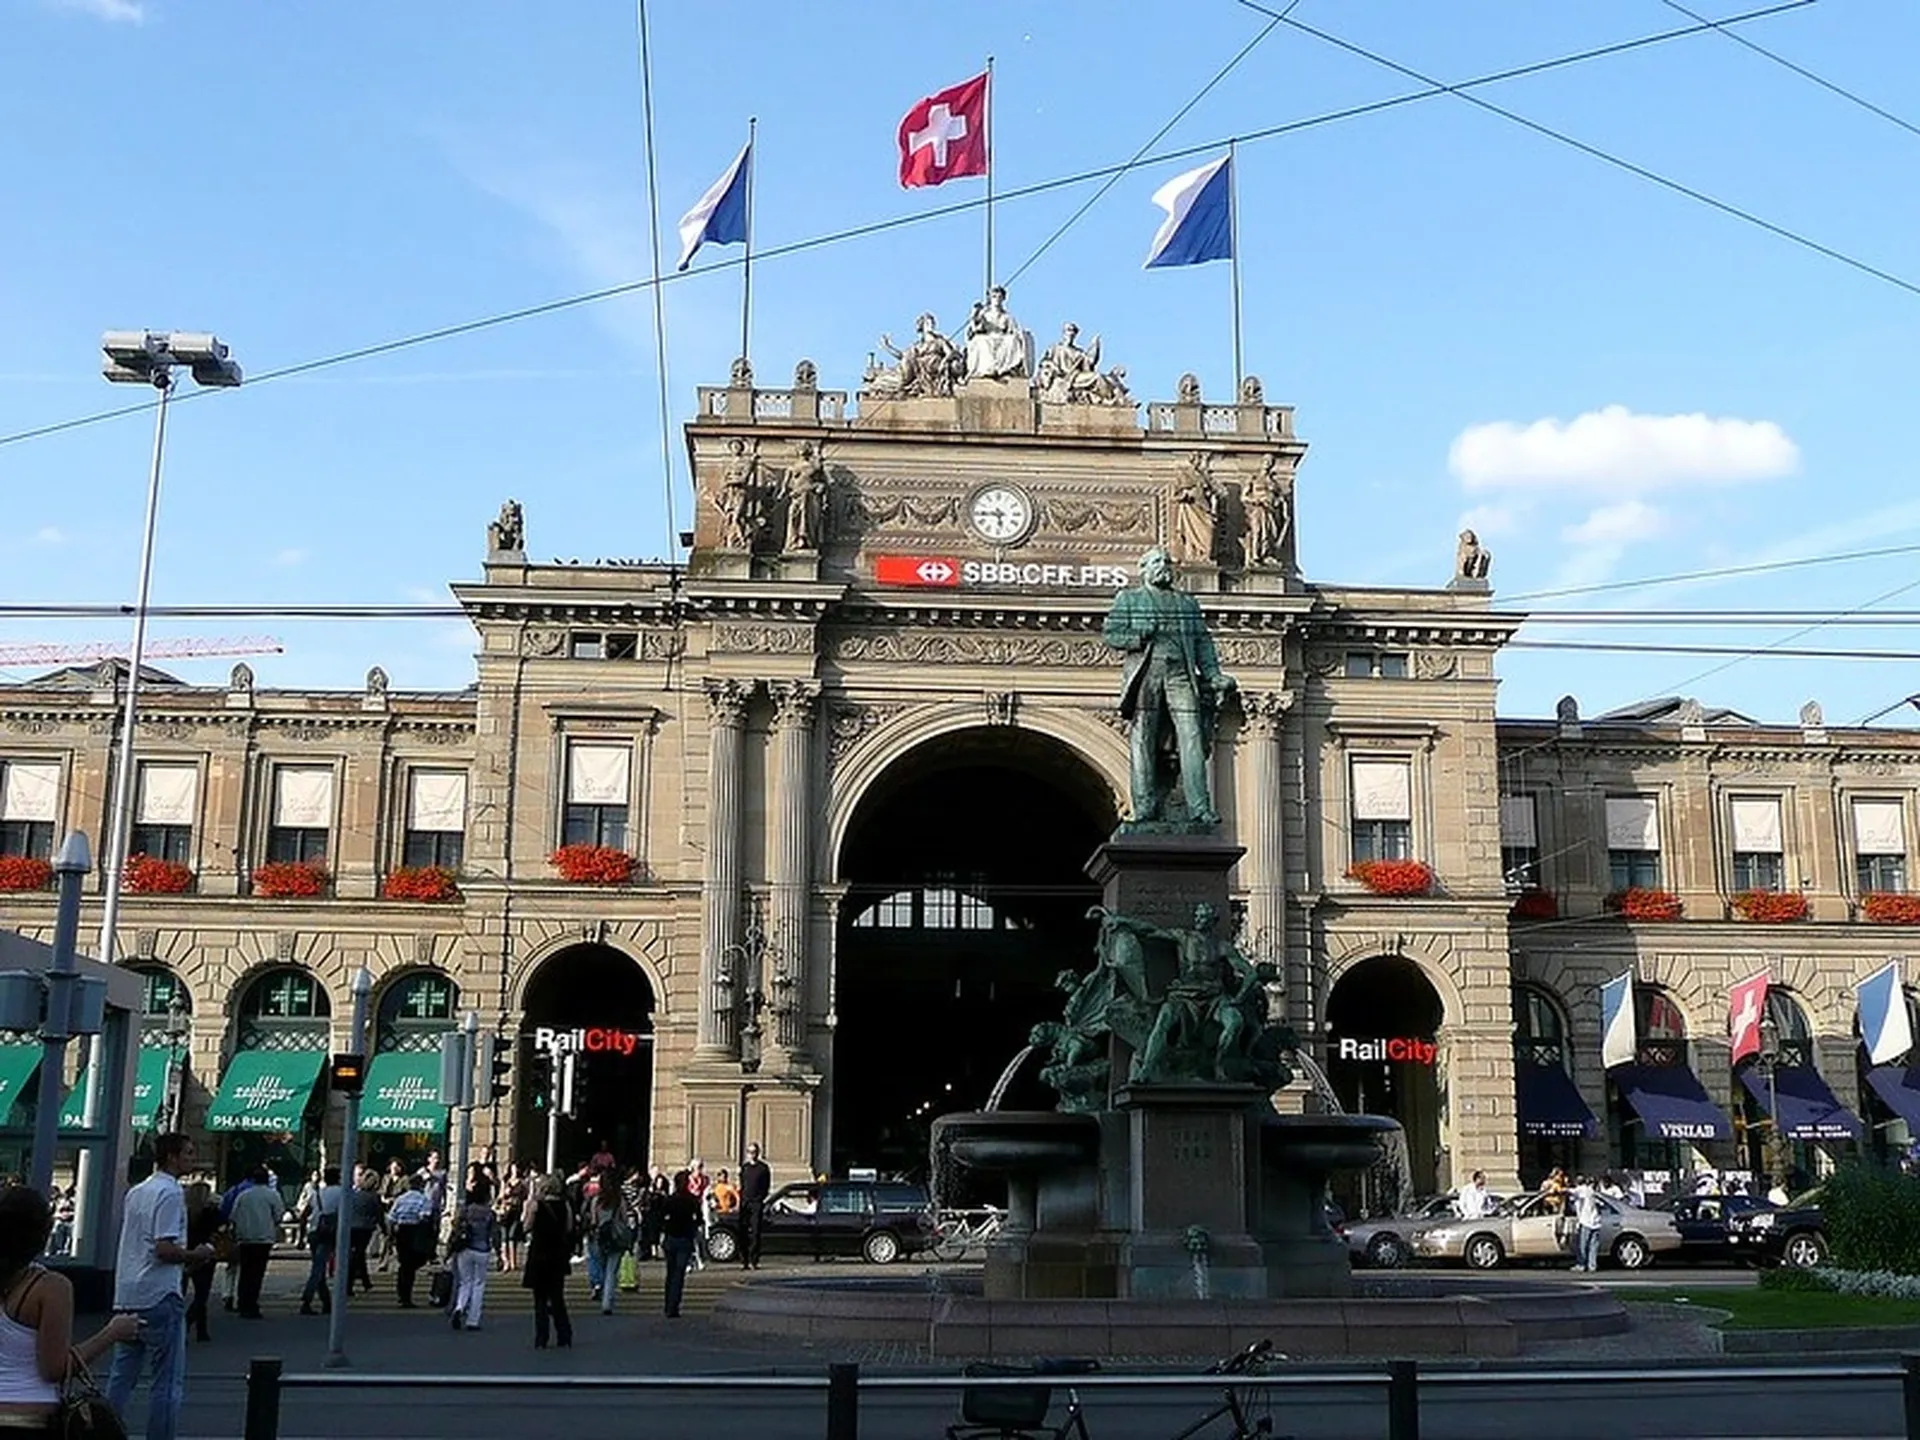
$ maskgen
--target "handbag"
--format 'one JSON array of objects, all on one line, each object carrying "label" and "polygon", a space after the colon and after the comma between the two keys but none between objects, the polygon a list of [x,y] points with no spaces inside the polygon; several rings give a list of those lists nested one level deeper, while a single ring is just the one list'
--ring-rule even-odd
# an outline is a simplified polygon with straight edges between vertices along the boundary
[{"label": "handbag", "polygon": [[127,1440],[128,1433],[123,1423],[100,1390],[86,1365],[76,1357],[71,1359],[63,1385],[55,1422],[55,1433],[64,1440]]},{"label": "handbag", "polygon": [[428,1287],[429,1302],[435,1308],[444,1309],[451,1306],[453,1295],[453,1274],[448,1268],[436,1267],[430,1272]]}]

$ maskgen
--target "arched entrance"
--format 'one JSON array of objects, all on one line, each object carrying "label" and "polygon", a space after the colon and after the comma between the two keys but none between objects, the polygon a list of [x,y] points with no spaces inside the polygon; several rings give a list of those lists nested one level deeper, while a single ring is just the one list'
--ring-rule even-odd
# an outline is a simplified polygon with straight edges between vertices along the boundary
[{"label": "arched entrance", "polygon": [[[625,1166],[647,1162],[653,1094],[653,1020],[657,997],[643,969],[625,953],[606,944],[586,943],[563,949],[542,962],[525,989],[516,1068],[519,1077],[515,1154],[500,1159],[545,1164],[551,1136],[555,1163],[574,1168],[603,1145]],[[544,1077],[563,1071],[569,1055],[573,1063],[571,1114],[559,1114],[552,1105],[558,1086],[543,1083]]]},{"label": "arched entrance", "polygon": [[[1053,983],[1060,970],[1090,965],[1095,932],[1086,912],[1100,897],[1083,868],[1117,823],[1114,795],[1099,774],[1067,744],[1027,730],[993,727],[960,732],[927,742],[896,762],[865,795],[849,826],[839,869],[848,887],[836,937],[836,1000],[831,1159],[836,1174],[855,1166],[921,1178],[926,1173],[929,1126],[940,1113],[983,1107],[996,1080],[1038,1021],[1058,1016],[1063,996]],[[1008,1107],[1051,1108],[1055,1098],[1037,1079],[1030,1061],[1002,1103]]]},{"label": "arched entrance", "polygon": [[297,966],[278,966],[257,975],[241,994],[236,1010],[234,1055],[221,1079],[222,1096],[250,1084],[260,1091],[259,1101],[222,1116],[218,1097],[207,1122],[227,1132],[221,1179],[229,1185],[263,1163],[275,1174],[284,1192],[296,1193],[303,1176],[327,1162],[322,1134],[326,1096],[318,1078],[331,1042],[331,1007],[328,992],[317,976]]},{"label": "arched entrance", "polygon": [[1445,1013],[1441,997],[1416,962],[1402,956],[1382,956],[1364,960],[1345,971],[1333,986],[1327,1005],[1327,1075],[1342,1105],[1350,1112],[1388,1115],[1399,1121],[1406,1136],[1411,1183],[1415,1194],[1431,1194],[1439,1188],[1442,1077],[1437,1036]]},{"label": "arched entrance", "polygon": [[407,1088],[410,1099],[429,1089],[437,1096],[439,1055],[443,1037],[455,1029],[459,1000],[459,988],[449,976],[436,970],[415,969],[390,978],[379,994],[375,1008],[372,1069],[367,1080],[371,1100],[362,1104],[361,1163],[383,1171],[395,1160],[407,1171],[419,1169],[432,1152],[448,1153],[450,1110],[436,1103],[385,1104],[385,1094],[397,1085]]}]

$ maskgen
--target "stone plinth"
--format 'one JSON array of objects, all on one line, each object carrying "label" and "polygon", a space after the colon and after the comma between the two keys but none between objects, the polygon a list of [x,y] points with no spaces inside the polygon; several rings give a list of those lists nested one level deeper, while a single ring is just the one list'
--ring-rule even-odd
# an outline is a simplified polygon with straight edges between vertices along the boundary
[{"label": "stone plinth", "polygon": [[1245,849],[1208,834],[1120,833],[1098,848],[1085,870],[1102,888],[1102,903],[1107,910],[1163,927],[1189,926],[1196,906],[1204,902],[1212,905],[1223,926],[1230,915],[1230,873]]}]

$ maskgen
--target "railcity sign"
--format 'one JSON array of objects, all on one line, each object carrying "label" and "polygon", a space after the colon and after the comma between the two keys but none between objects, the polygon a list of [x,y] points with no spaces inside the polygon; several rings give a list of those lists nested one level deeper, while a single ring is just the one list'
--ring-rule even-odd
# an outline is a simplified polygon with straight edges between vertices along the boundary
[{"label": "railcity sign", "polygon": [[1437,1052],[1435,1041],[1411,1037],[1360,1038],[1342,1036],[1338,1041],[1337,1058],[1365,1062],[1434,1064]]},{"label": "railcity sign", "polygon": [[589,1027],[564,1030],[541,1025],[533,1030],[533,1042],[536,1053],[563,1055],[570,1053],[607,1053],[630,1056],[641,1046],[651,1043],[651,1036],[638,1032],[610,1027]]}]

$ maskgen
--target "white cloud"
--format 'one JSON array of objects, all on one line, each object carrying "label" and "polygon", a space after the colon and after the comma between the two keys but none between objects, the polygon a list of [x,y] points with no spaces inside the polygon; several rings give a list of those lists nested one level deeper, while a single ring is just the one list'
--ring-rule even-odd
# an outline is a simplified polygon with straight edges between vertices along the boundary
[{"label": "white cloud", "polygon": [[1703,414],[1641,415],[1615,404],[1565,422],[1549,418],[1527,424],[1505,421],[1469,426],[1452,442],[1448,466],[1469,492],[1511,487],[1641,493],[1680,486],[1725,484],[1773,478],[1795,472],[1800,461],[1797,446],[1775,422],[1710,417]]},{"label": "white cloud", "polygon": [[1636,499],[1594,509],[1582,522],[1562,528],[1562,538],[1570,543],[1583,546],[1600,545],[1621,546],[1658,537],[1667,529],[1667,516],[1656,507]]},{"label": "white cloud", "polygon": [[1483,541],[1516,534],[1523,530],[1527,510],[1523,504],[1481,504],[1470,507],[1461,513],[1456,523],[1457,530],[1471,530]]},{"label": "white cloud", "polygon": [[295,567],[303,563],[307,556],[305,549],[291,547],[280,550],[274,558],[274,564],[283,568],[290,568]]},{"label": "white cloud", "polygon": [[146,0],[50,0],[56,8],[74,12],[116,23],[142,23],[146,17]]},{"label": "white cloud", "polygon": [[36,546],[48,548],[60,546],[66,542],[66,534],[56,526],[41,527],[34,535],[32,542]]}]

